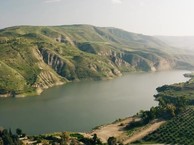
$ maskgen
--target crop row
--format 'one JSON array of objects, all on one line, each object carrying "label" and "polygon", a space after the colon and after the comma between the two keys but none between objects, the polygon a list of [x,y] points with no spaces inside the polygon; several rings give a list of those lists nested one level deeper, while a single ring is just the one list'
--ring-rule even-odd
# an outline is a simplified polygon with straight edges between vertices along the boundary
[{"label": "crop row", "polygon": [[171,144],[194,144],[194,109],[190,107],[185,111],[176,117],[172,119],[162,126],[157,130],[147,136],[140,141],[141,142],[146,143],[146,142]]}]

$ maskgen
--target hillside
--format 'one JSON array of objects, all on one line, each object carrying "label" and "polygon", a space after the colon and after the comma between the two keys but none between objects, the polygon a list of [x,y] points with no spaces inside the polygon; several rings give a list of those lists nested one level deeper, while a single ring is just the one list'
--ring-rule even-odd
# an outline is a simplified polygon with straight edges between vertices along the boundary
[{"label": "hillside", "polygon": [[154,36],[157,38],[171,46],[184,49],[190,50],[194,50],[194,36]]},{"label": "hillside", "polygon": [[194,132],[193,128],[194,118],[194,111],[193,107],[190,107],[183,113],[170,120],[165,124],[155,131],[145,137],[140,141],[136,142],[139,144],[179,144],[193,144],[194,142],[192,136]]},{"label": "hillside", "polygon": [[[188,81],[184,83],[180,83],[171,85],[166,85],[157,88],[158,93],[159,94],[155,95],[156,100],[160,101],[159,105],[160,104],[171,104],[171,113],[173,109],[172,104],[177,103],[181,106],[185,106],[181,109],[179,113],[170,119],[166,120],[167,122],[161,126],[161,127],[156,130],[145,136],[141,139],[135,142],[135,143],[140,144],[161,144],[159,143],[166,144],[193,144],[194,142],[192,136],[194,133],[193,127],[194,119],[194,110],[193,106],[194,102],[193,94],[194,94],[193,90],[194,82],[194,77],[193,73],[191,74],[185,74],[186,77],[190,77],[192,78]],[[185,99],[184,100],[180,99],[181,97]]]},{"label": "hillside", "polygon": [[180,68],[181,69],[189,69],[193,68],[194,62],[193,54],[178,49],[172,48],[163,42],[154,37],[127,32],[126,31],[114,28],[104,28],[87,25],[69,25],[65,26],[18,26],[7,28],[0,30],[0,92],[1,96],[23,96],[36,94],[40,93],[43,89],[56,85],[62,84],[71,81],[87,79],[93,79],[95,80],[111,78],[122,75],[123,72],[138,71],[156,71]]}]

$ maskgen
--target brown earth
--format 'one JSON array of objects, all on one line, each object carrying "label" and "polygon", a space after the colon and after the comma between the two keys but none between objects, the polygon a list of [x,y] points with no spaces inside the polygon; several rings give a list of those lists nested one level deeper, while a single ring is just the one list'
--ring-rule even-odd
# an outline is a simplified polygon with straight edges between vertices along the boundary
[{"label": "brown earth", "polygon": [[88,133],[84,134],[83,135],[90,138],[93,136],[91,135],[97,134],[98,138],[104,143],[106,143],[109,137],[115,137],[121,142],[124,144],[129,144],[144,137],[157,129],[163,124],[166,122],[163,120],[156,120],[138,130],[132,135],[130,136],[127,135],[127,131],[124,129],[127,124],[134,120],[139,120],[139,118],[132,117],[128,117],[128,118],[116,122],[111,124],[101,126],[94,130]]}]

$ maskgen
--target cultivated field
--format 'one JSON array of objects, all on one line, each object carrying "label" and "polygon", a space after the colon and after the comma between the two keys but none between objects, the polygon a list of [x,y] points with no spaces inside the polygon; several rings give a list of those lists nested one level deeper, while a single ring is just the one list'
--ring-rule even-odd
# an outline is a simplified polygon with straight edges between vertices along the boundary
[{"label": "cultivated field", "polygon": [[188,109],[176,117],[172,119],[163,125],[157,130],[145,137],[141,140],[136,142],[137,143],[155,143],[174,144],[194,144],[194,137],[193,139],[194,133],[194,109],[193,107],[189,107]]}]

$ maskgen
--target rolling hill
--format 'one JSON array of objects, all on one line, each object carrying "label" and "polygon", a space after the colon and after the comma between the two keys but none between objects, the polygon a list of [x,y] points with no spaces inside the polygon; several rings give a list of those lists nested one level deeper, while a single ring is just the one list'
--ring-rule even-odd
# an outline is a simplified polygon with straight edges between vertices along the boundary
[{"label": "rolling hill", "polygon": [[0,30],[0,92],[1,96],[23,96],[37,94],[43,90],[52,86],[78,80],[89,79],[97,80],[102,79],[113,78],[122,75],[123,72],[140,71],[156,71],[174,69],[192,69],[194,65],[194,58],[192,53],[176,48],[171,47],[162,41],[154,37],[128,32],[120,29],[107,27],[97,27],[89,25],[65,25],[63,26],[18,26],[6,28]]},{"label": "rolling hill", "polygon": [[184,49],[190,50],[194,50],[194,36],[154,36],[157,38],[171,46]]}]

